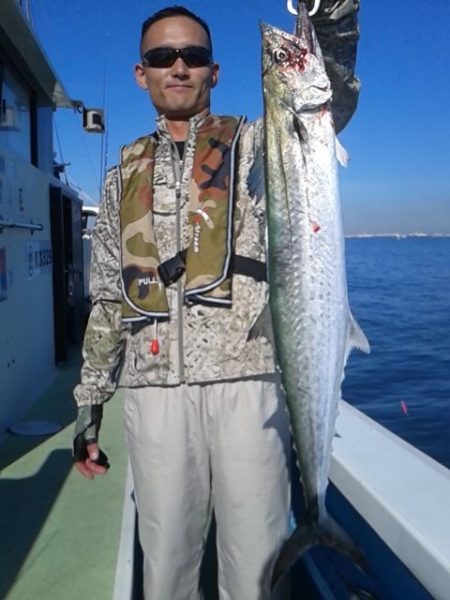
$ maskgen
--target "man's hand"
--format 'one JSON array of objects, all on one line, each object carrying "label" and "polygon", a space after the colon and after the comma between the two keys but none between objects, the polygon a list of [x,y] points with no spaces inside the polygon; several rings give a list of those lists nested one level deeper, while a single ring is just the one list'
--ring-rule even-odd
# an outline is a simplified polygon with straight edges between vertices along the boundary
[{"label": "man's hand", "polygon": [[100,449],[97,443],[88,443],[86,449],[89,457],[84,460],[75,461],[75,466],[80,473],[85,477],[89,479],[93,479],[95,475],[102,475],[106,474],[109,467],[107,456]]},{"label": "man's hand", "polygon": [[78,471],[85,477],[89,479],[93,479],[95,475],[104,475],[109,467],[108,456],[98,447],[98,434],[101,424],[103,409],[102,405],[93,405],[91,406],[81,406],[78,410],[78,415],[75,427],[73,443],[73,456],[75,465]]}]

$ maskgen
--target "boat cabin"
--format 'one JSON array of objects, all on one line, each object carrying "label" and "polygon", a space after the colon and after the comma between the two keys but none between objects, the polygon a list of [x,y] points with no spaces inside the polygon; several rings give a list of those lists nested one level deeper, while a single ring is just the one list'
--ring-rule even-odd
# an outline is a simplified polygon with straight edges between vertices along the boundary
[{"label": "boat cabin", "polygon": [[9,425],[20,418],[49,385],[56,375],[56,365],[65,361],[69,347],[82,339],[85,317],[82,227],[82,203],[78,191],[65,184],[60,177],[62,166],[55,163],[53,141],[53,116],[55,110],[76,108],[53,69],[32,29],[28,17],[28,3],[16,0],[1,0],[0,5],[0,383],[0,439]]}]

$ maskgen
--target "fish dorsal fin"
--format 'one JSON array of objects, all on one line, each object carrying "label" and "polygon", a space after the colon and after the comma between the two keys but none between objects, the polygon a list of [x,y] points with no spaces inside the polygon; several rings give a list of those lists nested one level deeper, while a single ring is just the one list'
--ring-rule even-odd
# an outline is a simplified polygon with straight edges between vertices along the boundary
[{"label": "fish dorsal fin", "polygon": [[339,163],[342,167],[347,167],[350,160],[350,157],[347,151],[344,147],[339,140],[337,136],[335,136],[335,146],[336,158]]},{"label": "fish dorsal fin", "polygon": [[368,354],[370,353],[370,346],[368,341],[364,333],[350,311],[349,319],[350,323],[347,341],[346,354],[347,358],[352,349],[356,348]]}]

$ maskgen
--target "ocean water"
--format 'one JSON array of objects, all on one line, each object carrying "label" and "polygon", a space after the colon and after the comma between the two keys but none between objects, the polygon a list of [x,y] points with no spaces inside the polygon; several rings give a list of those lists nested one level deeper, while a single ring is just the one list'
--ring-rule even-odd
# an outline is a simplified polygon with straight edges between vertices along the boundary
[{"label": "ocean water", "polygon": [[346,239],[347,273],[350,302],[353,314],[362,327],[371,345],[371,355],[366,355],[354,350],[349,358],[342,390],[343,398],[375,420],[439,462],[450,468],[450,238],[411,237],[402,239],[386,238]]}]

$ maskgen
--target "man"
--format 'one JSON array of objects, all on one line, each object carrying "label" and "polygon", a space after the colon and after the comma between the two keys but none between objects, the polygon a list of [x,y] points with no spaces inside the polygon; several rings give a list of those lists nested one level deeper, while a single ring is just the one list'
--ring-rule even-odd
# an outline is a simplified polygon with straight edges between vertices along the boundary
[{"label": "man", "polygon": [[264,278],[264,206],[248,195],[246,180],[256,152],[262,141],[262,122],[247,125],[242,118],[222,117],[210,114],[210,92],[218,83],[219,67],[213,60],[210,33],[206,23],[183,7],[171,7],[155,14],[142,25],[141,61],[135,68],[136,82],[148,93],[159,115],[156,133],[139,139],[122,150],[120,165],[108,173],[93,242],[91,277],[92,308],[84,344],[81,382],[74,391],[79,409],[74,441],[75,465],[86,478],[106,473],[106,458],[97,445],[103,405],[120,385],[125,391],[125,424],[139,518],[139,535],[144,554],[144,597],[157,600],[198,599],[199,570],[213,509],[216,516],[220,598],[244,600],[268,599],[271,568],[288,530],[289,502],[289,441],[287,418],[271,347],[267,339],[248,340],[248,332],[267,301],[267,284]]}]

